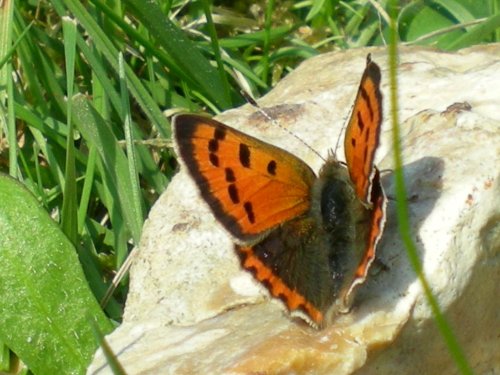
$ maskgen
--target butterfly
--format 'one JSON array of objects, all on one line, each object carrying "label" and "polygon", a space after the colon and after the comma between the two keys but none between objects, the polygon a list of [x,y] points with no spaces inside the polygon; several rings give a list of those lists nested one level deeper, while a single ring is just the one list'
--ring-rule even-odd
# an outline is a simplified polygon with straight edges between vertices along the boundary
[{"label": "butterfly", "polygon": [[265,286],[273,297],[280,298],[293,316],[299,316],[316,328],[322,328],[330,324],[338,313],[349,311],[356,287],[364,282],[369,268],[375,257],[375,251],[384,228],[386,199],[381,183],[379,170],[374,166],[374,156],[379,142],[382,119],[382,96],[380,90],[381,71],[368,55],[366,65],[347,127],[344,141],[345,163],[330,155],[317,176],[307,164],[287,151],[246,134],[212,119],[190,114],[177,115],[173,122],[174,144],[181,163],[191,176],[215,217],[234,239],[236,252],[243,268],[251,272],[255,278]]}]

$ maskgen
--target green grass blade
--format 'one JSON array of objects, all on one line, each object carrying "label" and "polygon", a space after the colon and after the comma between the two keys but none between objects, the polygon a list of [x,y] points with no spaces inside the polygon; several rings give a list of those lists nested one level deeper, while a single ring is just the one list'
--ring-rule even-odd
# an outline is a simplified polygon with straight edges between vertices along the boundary
[{"label": "green grass blade", "polygon": [[0,341],[6,343],[36,374],[63,374],[84,372],[97,346],[88,322],[87,313],[96,322],[103,331],[110,332],[111,326],[89,289],[73,246],[57,225],[27,189],[12,178],[2,175],[0,181],[0,269]]},{"label": "green grass blade", "polygon": [[[0,123],[2,132],[6,130],[9,147],[9,174],[14,177],[18,177],[17,156],[17,145],[15,119],[14,106],[14,92],[12,78],[12,64],[9,62],[0,67],[0,94],[0,109],[3,109],[6,102],[7,106],[7,117],[4,112],[0,114]],[[9,2],[0,8],[0,59],[4,60],[9,58],[11,54],[13,23],[14,4]]]},{"label": "green grass blade", "polygon": [[83,230],[88,209],[94,178],[95,173],[96,161],[97,154],[95,146],[91,146],[89,152],[88,159],[84,175],[84,182],[82,190],[78,212],[78,232],[80,235],[83,234]]},{"label": "green grass blade", "polygon": [[230,89],[229,84],[227,80],[227,76],[224,70],[224,66],[221,55],[218,37],[216,31],[211,12],[210,5],[208,0],[202,0],[201,2],[203,6],[205,15],[207,22],[208,29],[210,36],[210,40],[212,47],[213,52],[216,61],[220,79],[224,90],[224,94],[223,96],[229,99],[230,97]]},{"label": "green grass blade", "polygon": [[264,82],[268,83],[269,81],[268,77],[269,73],[269,61],[270,41],[270,37],[272,25],[272,17],[275,6],[275,0],[268,0],[266,3],[264,30],[264,43],[262,55],[261,65],[262,67],[261,78]]},{"label": "green grass blade", "polygon": [[104,354],[110,369],[114,375],[127,375],[127,373],[119,361],[116,355],[110,346],[105,339],[103,332],[99,328],[96,324],[92,324],[93,332],[96,339]]},{"label": "green grass blade", "polygon": [[[95,147],[101,159],[105,173],[102,177],[108,182],[108,188],[110,188],[113,196],[118,198],[121,215],[131,233],[135,243],[139,242],[143,220],[130,203],[134,198],[132,187],[128,170],[128,161],[109,125],[82,95],[75,97],[74,102],[75,123],[89,145]],[[115,229],[119,227],[114,225]]]},{"label": "green grass blade", "polygon": [[[8,80],[12,79],[4,65],[7,60],[12,56],[14,46],[12,46],[12,31],[14,6],[14,2],[6,2],[0,9],[0,87],[5,88]],[[5,100],[6,92],[0,89],[0,104]],[[19,38],[17,42],[18,43],[23,38]]]},{"label": "green grass blade", "polygon": [[[78,234],[77,209],[77,195],[74,140],[72,114],[72,100],[67,100],[67,123],[68,131],[66,147],[66,159],[63,200],[61,216],[61,228],[71,242],[75,245],[77,244]],[[75,57],[76,35],[76,23],[67,17],[63,19],[63,27],[65,50],[65,56],[67,95],[70,99],[73,95]]]},{"label": "green grass blade", "polygon": [[116,24],[123,32],[127,34],[129,40],[132,40],[143,47],[146,53],[157,58],[159,62],[169,70],[175,76],[183,80],[190,81],[191,77],[182,69],[182,66],[178,66],[170,56],[162,50],[158,49],[153,42],[144,35],[136,30],[128,23],[124,20],[122,16],[118,14],[99,0],[91,0],[93,4]]},{"label": "green grass blade", "polygon": [[449,13],[460,23],[466,23],[471,21],[475,19],[474,15],[470,12],[468,8],[459,1],[453,0],[432,0],[433,3],[437,4],[444,9]]},{"label": "green grass blade", "polygon": [[[10,59],[12,55],[15,51],[18,45],[23,39],[31,28],[35,22],[32,21],[23,31],[19,36],[14,44],[5,52],[3,51],[8,44],[3,45],[3,43],[6,43],[7,39],[3,38],[0,41],[0,71],[5,63]],[[9,22],[3,20],[3,17],[0,17],[0,25],[3,25],[3,27],[0,27],[0,35],[9,36],[9,32],[5,29],[9,27]],[[0,78],[0,82],[1,82],[3,78]],[[4,23],[1,22],[6,22]]]},{"label": "green grass blade", "polygon": [[390,114],[392,122],[392,144],[394,151],[394,161],[395,167],[394,172],[398,223],[400,235],[404,244],[411,264],[421,284],[439,330],[459,370],[462,374],[473,375],[472,371],[462,350],[450,326],[441,310],[437,301],[423,272],[421,263],[418,257],[417,250],[412,238],[405,183],[403,175],[403,164],[400,139],[399,120],[398,85],[397,81],[398,43],[397,25],[396,21],[398,18],[398,0],[392,0],[389,7],[391,20],[389,51],[390,99]]},{"label": "green grass blade", "polygon": [[[77,19],[89,34],[96,47],[103,55],[114,71],[118,72],[118,62],[117,58],[119,52],[113,43],[108,37],[104,31],[97,23],[93,15],[88,13],[81,1],[71,0],[65,0],[64,3]],[[164,137],[169,137],[170,133],[170,127],[159,107],[134,73],[127,65],[125,68],[129,89],[146,116],[150,119],[152,123]],[[61,17],[66,14],[66,10],[61,0],[53,0],[56,9]]]},{"label": "green grass blade", "polygon": [[192,78],[192,81],[203,94],[215,102],[221,109],[226,109],[232,107],[232,99],[225,94],[224,85],[217,70],[213,68],[209,61],[199,52],[194,43],[191,42],[180,29],[164,15],[158,5],[153,2],[145,2],[141,0],[126,0],[125,3],[130,6],[136,16],[172,58],[178,66],[182,67]]},{"label": "green grass blade", "polygon": [[495,31],[500,29],[500,14],[496,14],[489,17],[485,22],[478,25],[470,28],[469,31],[446,46],[443,46],[444,49],[449,50],[456,50],[478,43],[485,42],[485,36],[492,35]]},{"label": "green grass blade", "polygon": [[[238,35],[224,38],[219,40],[220,47],[230,49],[235,49],[249,47],[256,45],[263,45],[266,35],[269,32],[266,30],[261,30]],[[286,36],[290,34],[295,28],[294,26],[282,25],[272,28],[269,33],[269,39],[270,43],[277,43]],[[208,42],[200,42],[200,45],[208,45]],[[242,58],[241,61],[245,61]]]},{"label": "green grass blade", "polygon": [[[126,79],[124,69],[124,63],[122,53],[119,56],[119,71],[122,108],[125,112],[122,117],[125,117],[124,127],[127,153],[128,169],[132,199],[128,202],[135,217],[134,221],[141,224],[144,220],[144,208],[142,204],[141,193],[138,171],[137,170],[137,159],[132,129],[130,107],[128,99],[128,93]],[[126,258],[124,253],[122,259]]]},{"label": "green grass blade", "polygon": [[[491,14],[495,15],[496,14],[500,14],[500,1],[498,0],[491,0],[489,4],[489,9],[491,13]],[[497,42],[500,41],[500,28],[496,28],[494,32],[494,36],[493,41]]]},{"label": "green grass blade", "polygon": [[307,15],[305,21],[308,22],[312,20],[315,17],[322,11],[325,4],[325,0],[312,0],[312,6]]},{"label": "green grass blade", "polygon": [[[7,81],[7,109],[8,113],[7,120],[7,125],[8,133],[7,135],[9,147],[9,173],[11,177],[17,178],[19,177],[17,161],[17,155],[18,151],[16,125],[15,121],[14,102],[14,95],[13,82],[12,78]],[[12,67],[9,62],[6,66],[7,73],[12,73]]]}]

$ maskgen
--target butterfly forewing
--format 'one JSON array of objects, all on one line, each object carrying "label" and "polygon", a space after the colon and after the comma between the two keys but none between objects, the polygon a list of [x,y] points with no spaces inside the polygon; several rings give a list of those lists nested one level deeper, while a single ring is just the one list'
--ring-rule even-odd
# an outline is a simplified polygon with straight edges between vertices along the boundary
[{"label": "butterfly forewing", "polygon": [[367,65],[361,80],[351,116],[346,131],[344,146],[346,161],[349,171],[350,177],[355,187],[357,196],[365,203],[370,203],[370,186],[374,171],[374,158],[376,149],[379,143],[380,129],[382,118],[382,96],[380,90],[381,73],[379,67],[368,56],[367,61]]},{"label": "butterfly forewing", "polygon": [[179,155],[199,187],[201,194],[216,216],[230,233],[243,242],[256,239],[263,233],[307,211],[310,207],[310,199],[311,189],[315,176],[311,169],[301,160],[289,153],[213,120],[193,115],[177,115],[174,120],[174,135]]}]

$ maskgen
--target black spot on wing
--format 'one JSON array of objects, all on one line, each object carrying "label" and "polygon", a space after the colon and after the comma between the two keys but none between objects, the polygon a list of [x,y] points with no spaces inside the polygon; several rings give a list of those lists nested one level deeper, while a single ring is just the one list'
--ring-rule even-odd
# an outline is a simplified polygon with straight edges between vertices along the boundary
[{"label": "black spot on wing", "polygon": [[233,204],[238,204],[240,201],[237,186],[236,188],[235,184],[230,184],[228,187],[228,193],[231,200]]},{"label": "black spot on wing", "polygon": [[250,223],[254,224],[255,222],[255,215],[253,211],[253,205],[249,202],[245,202],[244,204],[244,208],[247,215],[247,217]]},{"label": "black spot on wing", "polygon": [[224,140],[226,136],[226,129],[223,128],[219,126],[216,126],[214,130],[214,134],[213,139],[218,140],[216,141]]},{"label": "black spot on wing", "polygon": [[215,167],[219,167],[219,160],[218,156],[214,153],[209,153],[209,160],[211,164]]},{"label": "black spot on wing", "polygon": [[371,101],[369,96],[367,92],[364,87],[361,87],[360,94],[361,92],[361,96],[365,102],[367,106],[370,118],[370,120],[373,120],[373,110]]},{"label": "black spot on wing", "polygon": [[276,172],[277,164],[275,160],[272,160],[268,163],[267,168],[267,172],[271,175],[275,176],[276,174]]},{"label": "black spot on wing", "polygon": [[234,171],[230,168],[225,168],[225,178],[226,182],[232,183],[236,181],[235,174],[234,176]]},{"label": "black spot on wing", "polygon": [[363,118],[360,111],[357,112],[358,123],[358,127],[361,133],[364,129],[365,128],[365,124],[363,120]]},{"label": "black spot on wing", "polygon": [[239,159],[242,166],[246,168],[250,168],[250,151],[249,147],[245,144],[241,143],[239,149]]},{"label": "black spot on wing", "polygon": [[208,148],[209,152],[210,152],[214,153],[218,151],[219,145],[218,141],[214,138],[210,140],[208,144]]}]

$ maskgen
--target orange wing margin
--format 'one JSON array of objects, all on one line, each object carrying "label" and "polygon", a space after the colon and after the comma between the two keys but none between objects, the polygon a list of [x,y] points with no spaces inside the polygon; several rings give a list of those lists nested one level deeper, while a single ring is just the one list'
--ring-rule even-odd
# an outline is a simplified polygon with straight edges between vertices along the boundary
[{"label": "orange wing margin", "polygon": [[193,115],[177,115],[173,121],[174,138],[179,156],[199,188],[201,195],[208,204],[215,216],[234,237],[244,243],[254,241],[276,226],[309,210],[311,187],[316,177],[313,171],[302,161],[286,151],[238,131],[215,120]]}]

